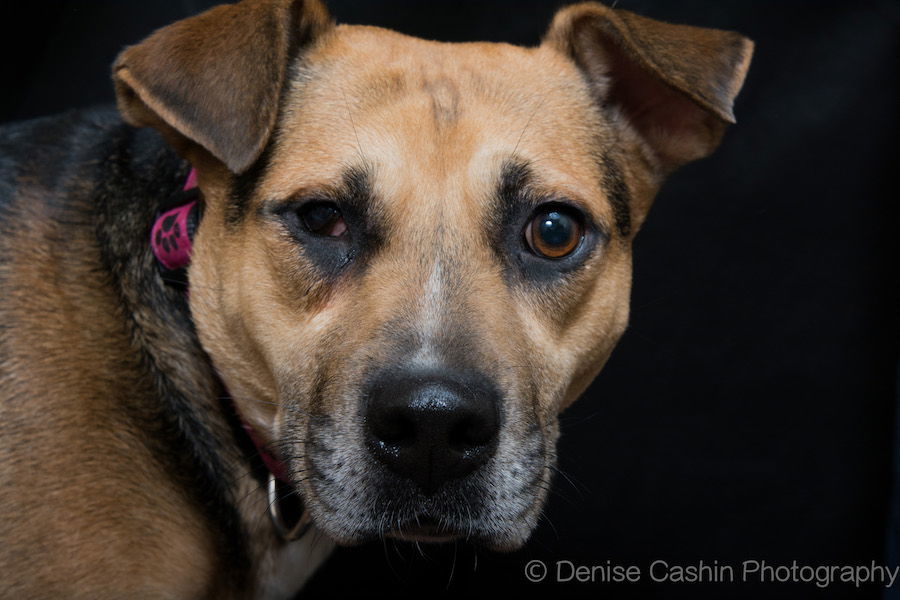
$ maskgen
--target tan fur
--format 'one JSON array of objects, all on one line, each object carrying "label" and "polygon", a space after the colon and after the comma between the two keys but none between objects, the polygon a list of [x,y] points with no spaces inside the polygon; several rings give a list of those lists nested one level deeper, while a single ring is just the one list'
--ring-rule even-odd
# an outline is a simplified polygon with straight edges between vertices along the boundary
[{"label": "tan fur", "polygon": [[[170,589],[184,590],[186,597],[200,596],[214,589],[215,547],[190,503],[152,456],[136,423],[126,421],[119,407],[124,393],[152,403],[152,390],[143,388],[125,329],[107,316],[121,313],[121,307],[93,265],[99,260],[90,230],[78,237],[77,232],[48,224],[50,215],[30,211],[17,216],[30,227],[15,238],[0,238],[3,255],[13,259],[1,267],[6,284],[0,304],[4,325],[16,329],[16,335],[4,338],[4,353],[9,356],[2,372],[3,407],[0,435],[5,444],[0,467],[0,558],[4,595],[11,598],[120,598],[122,594],[151,598],[168,597]],[[51,248],[28,246],[29,239],[68,238],[69,252],[57,255]],[[21,206],[41,206],[35,199],[22,198]]]},{"label": "tan fur", "polygon": [[[333,491],[309,475],[312,465],[305,443],[318,415],[340,424],[334,438],[356,444],[352,430],[364,374],[396,345],[390,329],[397,320],[423,338],[417,359],[427,360],[429,335],[463,326],[473,333],[466,352],[494,378],[510,403],[500,447],[513,448],[536,424],[546,451],[539,481],[549,481],[559,412],[578,398],[606,361],[628,323],[632,241],[665,174],[684,162],[706,155],[718,144],[746,72],[752,44],[733,33],[667,25],[590,3],[561,10],[542,45],[527,49],[501,44],[442,44],[370,27],[331,26],[319,2],[246,1],[169,27],[122,54],[114,67],[120,108],[130,123],[155,126],[197,168],[206,211],[193,248],[190,305],[200,341],[247,422],[268,442],[291,446],[290,471],[318,528],[340,543],[357,542],[328,498]],[[50,458],[8,449],[0,464],[0,522],[6,543],[0,551],[0,573],[20,572],[12,590],[99,598],[107,588],[138,597],[217,597],[215,536],[205,528],[203,517],[137,440],[141,427],[119,422],[110,406],[123,393],[152,396],[152,390],[129,385],[129,339],[120,322],[105,317],[123,310],[86,263],[44,255],[36,248],[5,267],[18,286],[0,302],[3,317],[18,327],[3,381],[4,427],[32,446],[51,428],[58,439]],[[574,200],[610,235],[575,274],[547,291],[509,283],[484,231],[503,165],[512,158],[531,165],[536,195]],[[356,164],[370,170],[387,235],[383,247],[362,269],[324,283],[267,208],[305,193],[338,184],[345,168]],[[260,516],[262,494],[246,476],[238,490],[257,565],[267,562],[274,535]],[[268,144],[267,166],[239,220],[230,214],[235,176],[249,170]],[[606,172],[615,167],[627,192],[630,227],[621,231]],[[545,485],[529,491],[515,520],[533,526],[544,500]],[[522,545],[531,528],[511,526],[491,544],[506,549]],[[43,399],[40,409],[14,401],[24,390]],[[637,107],[631,101],[648,84],[660,93]],[[289,65],[288,48],[299,45],[297,63]],[[25,213],[23,223],[41,222]],[[23,289],[48,289],[37,296]],[[671,45],[688,49],[672,55]]]}]

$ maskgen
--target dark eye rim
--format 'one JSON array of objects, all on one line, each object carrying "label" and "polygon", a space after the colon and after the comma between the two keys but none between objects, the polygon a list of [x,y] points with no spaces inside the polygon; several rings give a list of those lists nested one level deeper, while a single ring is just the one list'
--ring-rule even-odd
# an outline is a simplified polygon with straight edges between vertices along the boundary
[{"label": "dark eye rim", "polygon": [[[526,249],[531,255],[539,259],[552,262],[564,261],[579,253],[592,229],[590,220],[583,210],[569,203],[557,200],[540,203],[529,214],[522,229],[522,239]],[[552,212],[564,214],[576,223],[580,232],[579,239],[569,252],[557,257],[553,257],[540,253],[529,239],[534,222],[539,216],[551,213]]]}]

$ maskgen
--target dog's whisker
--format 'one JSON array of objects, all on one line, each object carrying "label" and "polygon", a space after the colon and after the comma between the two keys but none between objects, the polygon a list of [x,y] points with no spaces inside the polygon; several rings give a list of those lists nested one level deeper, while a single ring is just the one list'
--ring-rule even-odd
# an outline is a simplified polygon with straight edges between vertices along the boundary
[{"label": "dog's whisker", "polygon": [[353,117],[352,111],[345,92],[342,88],[342,94],[347,112],[348,118],[352,128],[356,140],[357,150],[360,160],[364,164],[366,164],[366,160],[363,152],[359,136]]},{"label": "dog's whisker", "polygon": [[544,104],[546,100],[546,94],[542,94],[540,101],[534,109],[522,129],[512,152],[512,155],[515,156],[526,132],[538,112]]},{"label": "dog's whisker", "polygon": [[553,532],[557,540],[559,540],[560,536],[558,531],[556,527],[545,511],[541,510],[538,516],[539,521],[543,521],[546,522]]},{"label": "dog's whisker", "polygon": [[444,590],[445,592],[449,590],[451,586],[455,572],[457,560],[458,548],[459,544],[458,541],[453,541],[453,556],[449,575]]},{"label": "dog's whisker", "polygon": [[583,496],[584,496],[585,492],[589,491],[585,485],[576,483],[573,477],[571,477],[561,469],[555,465],[551,464],[549,466],[552,471],[558,474],[566,480],[572,487],[576,492]]}]

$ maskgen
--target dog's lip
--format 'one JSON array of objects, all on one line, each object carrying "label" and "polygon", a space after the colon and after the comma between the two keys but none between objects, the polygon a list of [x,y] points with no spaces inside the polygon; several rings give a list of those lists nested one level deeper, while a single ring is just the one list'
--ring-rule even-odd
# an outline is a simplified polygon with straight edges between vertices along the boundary
[{"label": "dog's lip", "polygon": [[445,543],[453,541],[461,537],[461,534],[454,531],[443,528],[434,523],[428,522],[421,522],[419,523],[410,523],[397,528],[387,533],[386,537],[408,542],[427,543]]}]

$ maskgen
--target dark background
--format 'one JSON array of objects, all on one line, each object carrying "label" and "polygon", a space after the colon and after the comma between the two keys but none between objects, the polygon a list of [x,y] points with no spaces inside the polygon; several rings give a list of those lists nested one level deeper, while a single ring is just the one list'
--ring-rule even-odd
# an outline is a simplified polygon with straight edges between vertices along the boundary
[{"label": "dark background", "polygon": [[[524,591],[612,598],[735,598],[880,597],[881,588],[836,584],[823,591],[812,585],[667,585],[647,583],[647,566],[658,558],[676,565],[717,562],[737,567],[745,560],[816,565],[897,564],[897,556],[887,556],[898,351],[898,195],[895,177],[900,96],[900,2],[620,0],[617,6],[663,20],[738,30],[758,42],[755,58],[735,111],[739,120],[715,156],[685,168],[669,179],[636,242],[632,324],[606,368],[584,398],[562,416],[560,475],[542,524],[526,549],[506,556],[466,547],[418,549],[391,543],[339,550],[308,586],[307,597],[446,592],[466,595],[487,590],[517,595]],[[52,113],[113,100],[108,67],[119,49],[167,23],[211,6],[208,1],[132,2],[3,2],[0,22],[3,50],[0,122]],[[331,11],[342,22],[374,24],[429,38],[537,43],[559,1],[506,1],[330,0]],[[639,565],[645,574],[642,584],[533,585],[524,578],[525,563],[535,558],[554,563]]]}]

